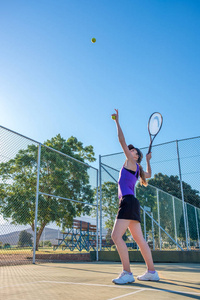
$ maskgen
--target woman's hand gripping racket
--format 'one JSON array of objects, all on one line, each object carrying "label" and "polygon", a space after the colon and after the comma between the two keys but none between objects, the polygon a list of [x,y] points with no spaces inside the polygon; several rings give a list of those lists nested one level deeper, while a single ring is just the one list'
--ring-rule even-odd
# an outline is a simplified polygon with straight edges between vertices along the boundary
[{"label": "woman's hand gripping racket", "polygon": [[155,112],[150,116],[148,124],[148,129],[150,137],[150,143],[148,151],[147,155],[148,154],[151,152],[152,144],[156,136],[159,132],[162,126],[163,120],[163,118],[161,114],[157,112]]}]

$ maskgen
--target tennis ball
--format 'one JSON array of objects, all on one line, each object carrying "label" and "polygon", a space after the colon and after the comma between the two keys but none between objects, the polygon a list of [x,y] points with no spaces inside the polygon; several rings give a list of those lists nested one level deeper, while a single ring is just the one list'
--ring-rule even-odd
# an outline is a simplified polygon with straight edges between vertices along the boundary
[{"label": "tennis ball", "polygon": [[116,120],[116,116],[113,115],[112,118],[114,120]]},{"label": "tennis ball", "polygon": [[91,40],[92,43],[95,43],[96,41],[95,37],[94,39],[93,37]]}]

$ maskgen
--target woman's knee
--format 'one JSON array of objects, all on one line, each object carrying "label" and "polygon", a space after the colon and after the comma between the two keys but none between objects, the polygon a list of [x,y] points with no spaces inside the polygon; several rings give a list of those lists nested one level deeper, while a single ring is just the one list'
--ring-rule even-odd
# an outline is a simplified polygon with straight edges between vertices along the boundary
[{"label": "woman's knee", "polygon": [[113,231],[111,235],[111,237],[114,243],[118,242],[117,241],[122,239],[122,236],[118,233],[116,232],[118,231]]},{"label": "woman's knee", "polygon": [[117,237],[116,231],[115,233],[114,230],[111,234],[111,238],[113,241],[114,243]]},{"label": "woman's knee", "polygon": [[127,228],[128,228],[130,221],[128,220],[119,219],[121,220],[116,220],[116,222],[115,222],[111,236],[112,240],[116,243],[117,240],[121,241],[122,239],[123,234],[125,233]]}]

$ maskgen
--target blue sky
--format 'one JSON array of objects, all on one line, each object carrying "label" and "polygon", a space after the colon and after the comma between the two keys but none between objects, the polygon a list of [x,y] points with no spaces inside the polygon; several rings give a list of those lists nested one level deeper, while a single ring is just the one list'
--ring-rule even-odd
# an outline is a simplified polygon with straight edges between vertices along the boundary
[{"label": "blue sky", "polygon": [[[63,138],[75,136],[85,145],[93,145],[97,160],[99,154],[107,154],[121,151],[117,138],[115,124],[110,117],[115,107],[119,109],[120,121],[127,143],[131,143],[139,147],[146,147],[149,142],[147,127],[148,117],[155,111],[162,112],[164,120],[163,127],[155,141],[156,144],[189,137],[199,136],[200,91],[199,87],[200,77],[200,1],[184,1],[168,0],[164,1],[148,0],[139,1],[133,0],[43,0],[36,0],[0,1],[0,95],[1,125],[42,142],[60,133]],[[90,43],[93,36],[97,39],[95,44]]]}]

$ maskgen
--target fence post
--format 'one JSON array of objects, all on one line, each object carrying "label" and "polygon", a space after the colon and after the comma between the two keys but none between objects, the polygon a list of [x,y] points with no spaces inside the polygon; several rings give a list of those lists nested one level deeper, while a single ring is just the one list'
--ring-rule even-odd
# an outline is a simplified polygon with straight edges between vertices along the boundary
[{"label": "fence post", "polygon": [[[175,236],[176,243],[178,243],[177,238],[177,232],[176,219],[175,206],[174,195],[172,198],[173,204],[173,208],[174,222]],[[176,246],[176,247],[178,251],[178,246]]]},{"label": "fence post", "polygon": [[98,215],[98,205],[99,207],[98,200],[98,178],[99,174],[98,173],[98,169],[97,172],[97,184],[96,182],[97,186],[97,190],[96,203],[97,203],[96,208],[96,261],[98,261],[98,247],[99,249],[98,243],[99,235],[99,231],[98,222],[99,224]]},{"label": "fence post", "polygon": [[200,250],[200,239],[199,232],[198,219],[197,213],[197,209],[195,206],[195,215],[197,227],[197,235],[199,247]]},{"label": "fence post", "polygon": [[102,249],[102,185],[101,170],[101,155],[99,155],[99,179],[100,195],[100,252]]},{"label": "fence post", "polygon": [[153,246],[153,250],[155,250],[155,246],[154,235],[154,227],[153,216],[153,212],[151,212],[152,220],[152,234]]},{"label": "fence post", "polygon": [[187,210],[188,205],[185,201],[185,211],[186,217],[187,231],[188,242],[188,246],[189,250],[191,250],[190,235],[189,221],[188,216],[188,208]]},{"label": "fence post", "polygon": [[145,207],[143,211],[144,225],[144,236],[145,242],[147,240],[146,233],[146,216]]},{"label": "fence post", "polygon": [[[137,197],[136,190],[137,192],[136,188],[136,184],[135,187],[134,191],[135,197]],[[136,242],[137,248],[137,252],[139,249],[138,244]]]},{"label": "fence post", "polygon": [[181,169],[180,160],[179,149],[178,144],[178,140],[176,140],[177,155],[178,161],[179,174],[180,182],[181,189],[182,201],[183,209],[184,225],[185,230],[186,242],[187,250],[189,250],[188,245],[188,233],[187,229],[186,212],[185,206],[184,195],[183,189],[182,178]]},{"label": "fence post", "polygon": [[37,178],[36,195],[35,212],[35,216],[34,233],[34,239],[33,256],[33,264],[35,264],[35,260],[36,246],[37,230],[37,223],[38,207],[39,190],[39,184],[40,168],[40,163],[41,149],[41,145],[39,142],[38,149],[38,153],[37,170]]},{"label": "fence post", "polygon": [[157,195],[157,202],[158,216],[159,231],[159,238],[160,250],[162,250],[161,234],[160,223],[160,216],[159,201],[159,192],[157,188],[156,187]]}]

